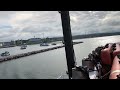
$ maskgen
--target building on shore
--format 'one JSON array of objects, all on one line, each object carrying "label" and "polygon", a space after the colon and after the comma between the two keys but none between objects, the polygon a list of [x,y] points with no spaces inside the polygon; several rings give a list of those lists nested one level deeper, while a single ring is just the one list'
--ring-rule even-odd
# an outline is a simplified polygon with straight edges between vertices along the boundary
[{"label": "building on shore", "polygon": [[40,38],[31,38],[29,39],[28,40],[28,44],[38,44],[42,43],[42,39]]},{"label": "building on shore", "polygon": [[4,42],[0,45],[4,48],[13,47],[17,46],[16,45],[15,41],[10,41],[12,42]]}]

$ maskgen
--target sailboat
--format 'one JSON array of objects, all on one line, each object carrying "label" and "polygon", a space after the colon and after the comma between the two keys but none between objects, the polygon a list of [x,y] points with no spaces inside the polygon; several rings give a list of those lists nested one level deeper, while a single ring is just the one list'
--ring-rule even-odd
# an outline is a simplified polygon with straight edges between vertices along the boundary
[{"label": "sailboat", "polygon": [[[49,46],[49,45],[46,41],[42,41],[44,42],[40,43],[40,46]],[[45,39],[44,36],[44,32],[43,35],[43,39]]]},{"label": "sailboat", "polygon": [[27,47],[27,46],[24,42],[23,44],[21,40],[21,48],[19,49],[26,49]]}]

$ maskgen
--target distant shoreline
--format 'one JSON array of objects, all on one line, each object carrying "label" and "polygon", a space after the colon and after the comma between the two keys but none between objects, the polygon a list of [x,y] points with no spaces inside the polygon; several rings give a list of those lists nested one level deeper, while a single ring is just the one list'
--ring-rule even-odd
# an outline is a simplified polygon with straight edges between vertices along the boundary
[{"label": "distant shoreline", "polygon": [[[116,35],[120,35],[120,32],[114,32],[114,33],[94,33],[94,34],[87,34],[87,35],[74,35],[74,36],[72,36],[72,38],[73,40],[77,40],[77,39],[85,39],[85,38],[96,38],[96,37],[105,37],[105,36],[116,36]],[[57,42],[57,41],[63,41],[63,37],[54,37],[54,38],[49,38],[50,40],[48,43]],[[1,48],[10,48],[10,47],[0,47],[0,50]],[[35,45],[35,44],[27,44],[27,45]],[[20,45],[17,45],[15,46],[16,47],[16,46],[20,46]],[[37,42],[36,44],[38,44]],[[23,40],[24,41],[24,40]],[[52,40],[52,41],[51,40]]]}]

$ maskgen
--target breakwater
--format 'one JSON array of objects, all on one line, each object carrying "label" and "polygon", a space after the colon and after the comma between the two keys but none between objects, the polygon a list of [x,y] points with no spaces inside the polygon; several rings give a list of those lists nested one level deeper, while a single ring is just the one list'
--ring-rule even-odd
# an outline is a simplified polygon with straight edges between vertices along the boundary
[{"label": "breakwater", "polygon": [[[45,52],[52,50],[58,49],[64,47],[64,45],[60,46],[58,46],[50,48],[39,50],[29,52],[15,55],[12,55],[0,58],[0,62],[7,61],[20,58],[32,55]],[[73,45],[78,44],[83,42],[74,42]]]}]

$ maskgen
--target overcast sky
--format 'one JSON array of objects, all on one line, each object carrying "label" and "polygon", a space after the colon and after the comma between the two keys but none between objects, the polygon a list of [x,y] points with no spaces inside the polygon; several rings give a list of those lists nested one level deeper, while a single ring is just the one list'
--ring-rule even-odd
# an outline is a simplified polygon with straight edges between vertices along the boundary
[{"label": "overcast sky", "polygon": [[[63,36],[62,31],[61,18],[59,13],[57,12],[59,11],[0,11],[0,42],[5,41],[15,40],[20,39],[26,39],[33,38],[34,36],[38,38],[46,37],[50,37]],[[120,11],[70,11],[71,24],[72,34],[72,35],[76,35],[92,33],[108,32],[112,32],[119,31],[120,29]]]}]

